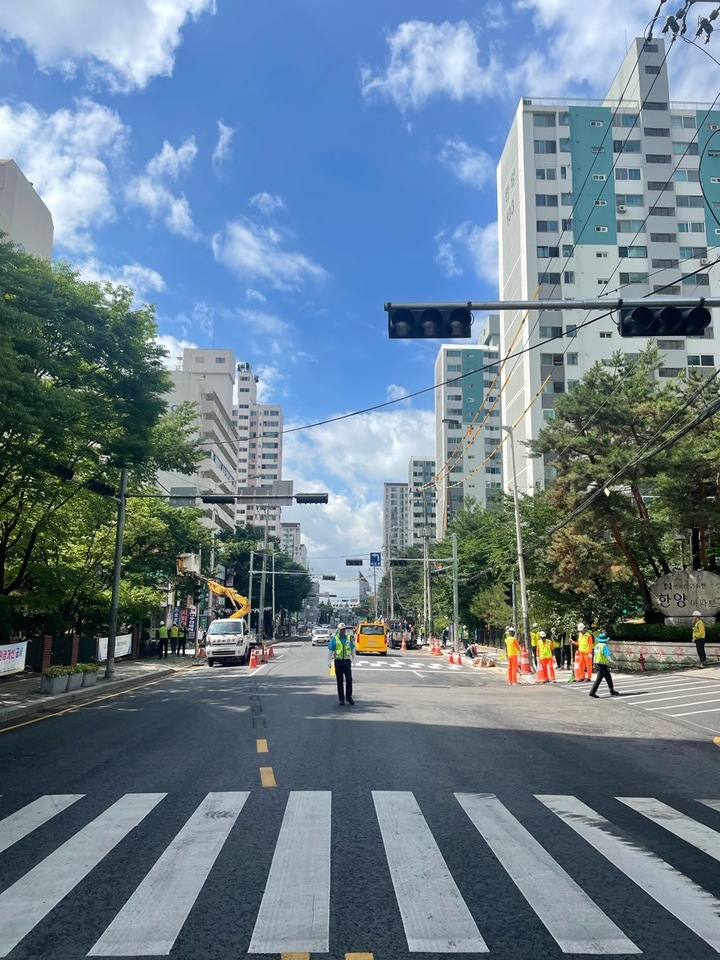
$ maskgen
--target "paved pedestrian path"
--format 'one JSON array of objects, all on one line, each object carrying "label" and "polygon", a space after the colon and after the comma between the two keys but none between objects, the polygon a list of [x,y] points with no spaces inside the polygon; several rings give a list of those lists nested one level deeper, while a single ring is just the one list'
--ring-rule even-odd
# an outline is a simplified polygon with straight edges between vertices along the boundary
[{"label": "paved pedestrian path", "polygon": [[[42,955],[45,960],[97,957],[186,956],[178,942],[195,943],[202,956],[215,956],[220,942],[234,955],[340,955],[354,945],[333,943],[333,913],[338,910],[356,923],[361,936],[369,902],[333,885],[333,835],[347,826],[347,808],[328,791],[292,791],[265,805],[261,830],[272,839],[271,855],[259,865],[261,881],[249,889],[246,882],[253,845],[251,799],[264,803],[267,791],[209,792],[190,805],[176,833],[163,829],[164,817],[183,799],[163,792],[121,794],[101,805],[82,793],[0,799],[0,874],[10,856],[11,878],[0,884],[0,957]],[[373,874],[390,875],[394,897],[392,916],[408,952],[446,955],[494,953],[494,942],[505,935],[495,922],[497,905],[474,880],[501,871],[502,901],[526,926],[544,928],[548,948],[542,955],[654,956],[667,931],[662,924],[635,924],[630,936],[627,905],[607,890],[608,870],[631,904],[633,916],[662,913],[682,930],[687,958],[720,953],[720,899],[687,873],[717,876],[714,861],[720,861],[720,800],[702,798],[668,802],[652,797],[609,797],[601,801],[605,816],[583,797],[555,794],[529,794],[511,804],[490,793],[450,793],[420,802],[411,791],[369,791],[354,798],[371,822],[383,862],[360,857],[353,883],[356,890],[373,890]],[[443,824],[464,832],[466,869],[452,869],[444,849],[446,830],[435,833],[434,802],[443,810]],[[97,894],[118,887],[112,853],[131,840],[144,857],[124,862],[120,898]],[[238,895],[253,908],[243,936],[237,932]],[[52,918],[73,940],[42,936]],[[93,924],[74,925],[76,916],[92,916]],[[231,838],[232,856],[221,856]]]}]

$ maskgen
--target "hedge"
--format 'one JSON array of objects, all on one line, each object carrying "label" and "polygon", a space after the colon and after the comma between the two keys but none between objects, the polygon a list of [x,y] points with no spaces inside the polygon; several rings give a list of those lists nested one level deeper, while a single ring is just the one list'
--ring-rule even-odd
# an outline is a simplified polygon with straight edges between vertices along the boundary
[{"label": "hedge", "polygon": [[[676,644],[682,642],[688,643],[692,641],[692,625],[672,625],[652,624],[620,623],[608,632],[612,641],[636,643],[669,643]],[[720,643],[720,623],[706,623],[706,640],[710,643]],[[596,638],[599,629],[593,631]]]}]

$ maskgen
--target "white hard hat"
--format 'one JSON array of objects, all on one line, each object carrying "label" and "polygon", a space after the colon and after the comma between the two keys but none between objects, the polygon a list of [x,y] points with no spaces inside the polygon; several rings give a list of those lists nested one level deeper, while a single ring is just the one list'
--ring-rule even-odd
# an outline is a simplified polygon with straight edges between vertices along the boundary
[{"label": "white hard hat", "polygon": [[546,638],[546,633],[543,631],[542,630],[539,634],[540,637],[542,638]]},{"label": "white hard hat", "polygon": [[580,621],[577,625],[577,629],[580,630],[584,630],[585,628],[585,624],[581,622]]},{"label": "white hard hat", "polygon": [[533,628],[537,627],[538,625],[537,623],[533,623]]},{"label": "white hard hat", "polygon": [[696,610],[694,610],[692,616],[697,617],[701,617],[702,615],[700,611]]},{"label": "white hard hat", "polygon": [[339,630],[346,629],[346,624],[342,623],[339,623],[337,629]]},{"label": "white hard hat", "polygon": [[512,626],[510,626],[507,628],[508,632],[513,633],[515,632],[515,628]]}]

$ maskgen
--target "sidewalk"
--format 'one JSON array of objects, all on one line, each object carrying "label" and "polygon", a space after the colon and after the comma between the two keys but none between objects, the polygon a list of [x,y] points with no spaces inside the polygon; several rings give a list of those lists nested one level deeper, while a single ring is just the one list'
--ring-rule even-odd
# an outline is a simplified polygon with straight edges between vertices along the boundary
[{"label": "sidewalk", "polygon": [[152,680],[160,679],[191,668],[195,665],[204,665],[204,661],[198,662],[190,655],[180,657],[170,656],[166,659],[147,658],[140,660],[122,660],[115,663],[115,677],[111,681],[104,678],[104,664],[100,665],[97,684],[91,686],[53,696],[39,692],[41,675],[37,673],[12,675],[0,680],[0,724],[30,716],[70,704],[90,700],[137,686]]}]

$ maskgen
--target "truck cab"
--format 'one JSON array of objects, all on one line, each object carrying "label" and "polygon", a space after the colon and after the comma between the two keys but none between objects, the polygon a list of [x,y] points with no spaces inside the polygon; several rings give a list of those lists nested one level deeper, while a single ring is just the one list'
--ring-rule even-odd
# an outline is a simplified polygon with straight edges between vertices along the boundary
[{"label": "truck cab", "polygon": [[249,660],[251,641],[245,621],[239,618],[215,619],[207,629],[205,644],[207,664],[211,667],[215,664],[230,663],[247,664]]}]

